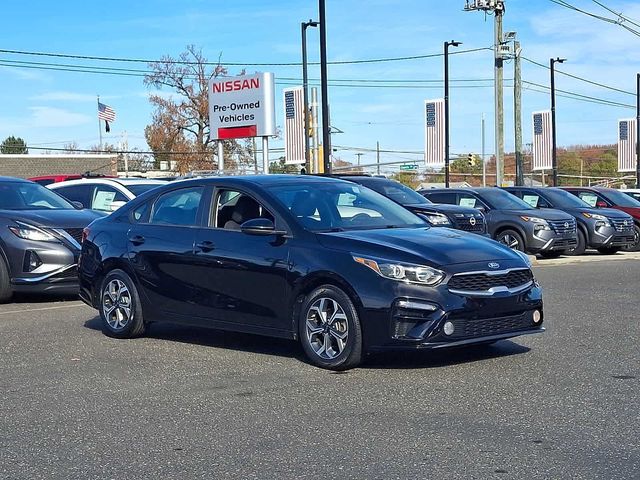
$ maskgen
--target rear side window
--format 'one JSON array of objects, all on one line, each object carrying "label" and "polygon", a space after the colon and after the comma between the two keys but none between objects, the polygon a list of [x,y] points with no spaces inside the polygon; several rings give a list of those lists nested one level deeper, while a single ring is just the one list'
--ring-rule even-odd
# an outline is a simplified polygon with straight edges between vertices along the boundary
[{"label": "rear side window", "polygon": [[451,204],[456,204],[456,194],[452,192],[436,192],[432,193],[427,193],[427,198],[434,203]]},{"label": "rear side window", "polygon": [[170,191],[160,196],[155,202],[149,223],[185,226],[195,226],[197,223],[197,213],[203,192],[204,187],[194,187]]},{"label": "rear side window", "polygon": [[97,185],[94,192],[90,209],[106,212],[110,212],[116,209],[111,205],[115,202],[127,202],[128,198],[122,193],[111,186],[103,185]]},{"label": "rear side window", "polygon": [[88,209],[92,208],[94,186],[90,185],[74,185],[70,186],[62,187],[54,189],[54,191],[70,201],[78,202],[82,203],[83,207]]}]

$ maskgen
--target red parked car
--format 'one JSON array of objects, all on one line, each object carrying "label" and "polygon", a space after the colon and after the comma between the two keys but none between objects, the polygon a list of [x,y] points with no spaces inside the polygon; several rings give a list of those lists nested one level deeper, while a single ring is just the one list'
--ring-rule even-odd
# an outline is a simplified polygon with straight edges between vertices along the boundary
[{"label": "red parked car", "polygon": [[61,182],[69,180],[81,179],[83,175],[79,174],[62,174],[60,175],[51,175],[39,176],[28,178],[28,180],[32,181],[44,186],[54,183]]},{"label": "red parked car", "polygon": [[598,187],[561,187],[583,200],[591,206],[597,208],[614,208],[625,212],[632,216],[634,220],[635,236],[634,244],[624,250],[631,251],[640,251],[640,201],[637,200],[619,190],[610,188]]}]

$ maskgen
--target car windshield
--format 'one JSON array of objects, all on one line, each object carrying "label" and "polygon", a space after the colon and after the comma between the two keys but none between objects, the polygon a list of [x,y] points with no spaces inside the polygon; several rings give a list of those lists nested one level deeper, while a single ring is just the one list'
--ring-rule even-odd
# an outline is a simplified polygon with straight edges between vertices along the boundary
[{"label": "car windshield", "polygon": [[393,200],[402,205],[410,206],[425,205],[432,205],[432,202],[410,188],[400,183],[393,180],[369,179],[356,180],[356,182],[369,188]]},{"label": "car windshield", "polygon": [[138,196],[154,188],[161,186],[161,184],[157,184],[153,183],[154,184],[139,184],[125,185],[127,189],[131,192],[136,196]]},{"label": "car windshield", "polygon": [[315,232],[376,229],[382,228],[423,227],[429,225],[419,217],[410,212],[403,207],[374,191],[356,184],[336,181],[337,182],[278,185],[270,187],[269,191],[295,216],[305,229]]},{"label": "car windshield", "polygon": [[496,209],[511,210],[529,210],[534,208],[514,195],[498,188],[487,188],[479,192],[482,199],[484,201],[491,207]]},{"label": "car windshield", "polygon": [[636,200],[630,196],[620,191],[611,189],[603,191],[598,190],[599,194],[600,193],[613,203],[616,206],[640,208],[640,201]]},{"label": "car windshield", "polygon": [[558,189],[554,189],[550,188],[544,190],[544,193],[552,203],[554,207],[559,208],[580,208],[589,207],[591,206],[579,198],[564,190]]},{"label": "car windshield", "polygon": [[49,210],[74,209],[74,206],[58,194],[36,183],[10,182],[4,182],[0,184],[0,209],[9,210]]}]

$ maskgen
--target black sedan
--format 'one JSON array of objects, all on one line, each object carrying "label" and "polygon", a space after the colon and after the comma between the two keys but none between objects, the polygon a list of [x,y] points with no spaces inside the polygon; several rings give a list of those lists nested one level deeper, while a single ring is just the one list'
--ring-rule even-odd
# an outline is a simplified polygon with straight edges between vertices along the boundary
[{"label": "black sedan", "polygon": [[76,268],[83,228],[102,214],[86,210],[80,210],[59,195],[34,182],[8,177],[0,177],[0,303],[8,301],[15,292],[48,292],[66,294],[78,293],[78,286]]},{"label": "black sedan", "polygon": [[334,177],[357,183],[373,190],[400,204],[411,211],[424,217],[431,226],[438,227],[448,227],[479,234],[488,234],[484,215],[476,209],[462,206],[434,203],[410,188],[394,180],[381,177],[375,177],[367,175],[340,175]]},{"label": "black sedan", "polygon": [[183,181],[164,186],[138,197],[108,217],[97,220],[86,229],[79,266],[81,298],[100,312],[106,334],[123,339],[143,334],[148,322],[162,320],[299,340],[311,362],[323,368],[346,369],[359,365],[364,352],[381,349],[438,348],[483,343],[543,331],[542,291],[535,280],[526,256],[482,236],[427,226],[423,220],[382,195],[349,182],[323,177],[270,175],[266,176],[207,178]]}]

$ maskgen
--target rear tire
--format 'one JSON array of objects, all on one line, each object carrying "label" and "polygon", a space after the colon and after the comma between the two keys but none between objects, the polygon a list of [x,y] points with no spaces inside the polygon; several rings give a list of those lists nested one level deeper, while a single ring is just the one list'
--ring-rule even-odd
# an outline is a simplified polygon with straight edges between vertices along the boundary
[{"label": "rear tire", "polygon": [[635,243],[623,249],[624,251],[635,252],[640,251],[640,225],[636,224],[634,224],[634,235]]},{"label": "rear tire", "polygon": [[321,368],[338,371],[350,369],[360,365],[362,358],[362,330],[357,311],[352,301],[344,291],[332,285],[324,285],[317,288],[308,295],[303,303],[298,324],[299,336],[304,351],[311,363]]},{"label": "rear tire", "polygon": [[99,311],[102,320],[104,333],[114,338],[131,338],[143,335],[145,330],[145,324],[139,295],[135,283],[124,271],[117,269],[108,273],[104,279],[101,286]]},{"label": "rear tire", "polygon": [[586,238],[582,230],[578,229],[577,232],[577,243],[576,247],[566,252],[567,255],[575,256],[584,254],[586,249]]},{"label": "rear tire", "polygon": [[0,303],[5,303],[9,301],[13,295],[13,291],[11,287],[11,283],[8,269],[6,264],[2,256],[0,254]]},{"label": "rear tire", "polygon": [[526,250],[524,241],[521,235],[515,230],[508,229],[502,231],[496,235],[495,240],[511,249],[515,250],[524,251]]},{"label": "rear tire", "polygon": [[621,247],[602,247],[604,248],[599,248],[597,249],[601,254],[610,255],[614,254],[621,250]]}]

